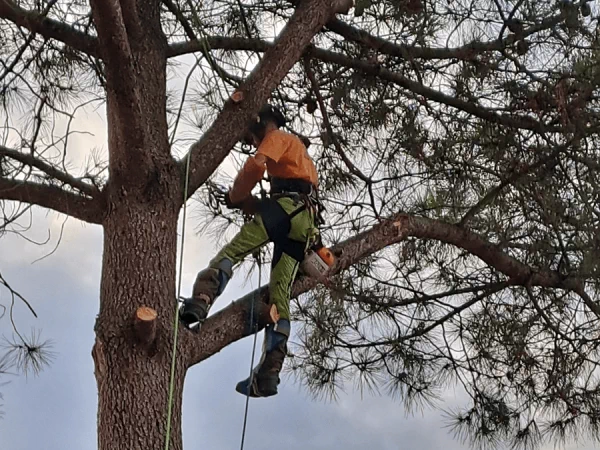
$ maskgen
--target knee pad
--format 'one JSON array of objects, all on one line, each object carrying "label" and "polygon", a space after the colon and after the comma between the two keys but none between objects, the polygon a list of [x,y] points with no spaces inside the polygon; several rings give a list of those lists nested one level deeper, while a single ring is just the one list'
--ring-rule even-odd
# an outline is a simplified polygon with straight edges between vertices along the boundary
[{"label": "knee pad", "polygon": [[218,277],[217,275],[219,285],[218,286],[216,295],[220,295],[224,290],[232,276],[233,270],[232,272],[233,265],[231,261],[226,258],[222,258],[213,268],[218,269]]},{"label": "knee pad", "polygon": [[215,298],[223,292],[232,275],[232,269],[233,263],[229,260],[225,258],[198,273],[193,289],[194,297],[196,297],[201,294],[207,295],[210,299],[210,303],[214,302]]}]

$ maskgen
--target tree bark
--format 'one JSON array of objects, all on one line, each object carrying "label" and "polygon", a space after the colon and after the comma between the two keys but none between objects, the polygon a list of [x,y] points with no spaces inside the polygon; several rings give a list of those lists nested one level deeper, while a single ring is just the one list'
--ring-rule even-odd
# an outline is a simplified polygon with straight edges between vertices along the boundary
[{"label": "tree bark", "polygon": [[[152,209],[135,204],[122,203],[104,222],[104,247],[100,310],[96,325],[96,340],[93,351],[99,395],[98,432],[98,449],[104,450],[160,449],[164,447],[174,326],[177,235],[177,212],[166,201]],[[182,449],[181,430],[181,407],[185,365],[182,352],[178,350],[175,381],[170,450]],[[137,339],[132,316],[140,306],[149,306],[157,312],[154,351],[148,352],[146,346]]]},{"label": "tree bark", "polygon": [[[103,450],[161,449],[165,447],[170,377],[176,307],[177,220],[183,197],[180,171],[169,150],[166,114],[166,40],[160,28],[159,4],[158,0],[136,1],[107,2],[91,1],[92,9],[104,60],[107,79],[107,113],[109,132],[109,181],[104,191],[108,211],[102,222],[104,230],[104,248],[101,280],[100,309],[95,328],[96,340],[93,351],[99,398],[98,409],[98,449]],[[170,450],[182,450],[181,409],[185,370],[184,353],[177,350],[173,395]],[[152,308],[157,314],[151,351],[136,335],[133,315],[140,306]]]}]

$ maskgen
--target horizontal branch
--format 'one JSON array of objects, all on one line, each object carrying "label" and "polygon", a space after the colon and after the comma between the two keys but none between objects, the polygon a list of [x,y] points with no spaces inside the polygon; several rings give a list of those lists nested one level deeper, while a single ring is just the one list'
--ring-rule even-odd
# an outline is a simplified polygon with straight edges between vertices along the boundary
[{"label": "horizontal branch", "polygon": [[426,60],[449,59],[469,60],[478,54],[494,51],[501,51],[513,44],[519,39],[523,39],[542,31],[552,29],[566,19],[565,12],[561,13],[547,18],[542,21],[522,30],[518,35],[511,34],[504,38],[491,41],[474,41],[458,47],[427,47],[398,44],[374,35],[344,22],[338,19],[334,19],[327,23],[326,27],[333,32],[343,37],[347,40],[362,44],[381,53],[405,59],[422,59]]},{"label": "horizontal branch", "polygon": [[101,198],[90,198],[63,190],[59,187],[12,179],[0,178],[0,200],[8,200],[22,202],[43,207],[71,216],[83,221],[97,224],[101,223],[105,213],[104,204]]},{"label": "horizontal branch", "polygon": [[56,180],[66,184],[74,188],[91,197],[94,197],[101,193],[96,186],[87,183],[82,180],[62,171],[48,163],[30,154],[17,151],[0,145],[0,157],[5,156],[28,166],[39,169],[48,176]]},{"label": "horizontal branch", "polygon": [[[501,114],[481,106],[441,92],[423,85],[416,81],[384,68],[377,64],[358,59],[351,58],[340,53],[326,50],[312,46],[305,51],[306,56],[343,67],[353,69],[366,75],[373,76],[397,85],[429,100],[452,107],[490,122],[513,128],[533,130],[539,133],[560,131],[559,127],[550,127],[528,116],[505,114]],[[195,51],[207,44],[212,48],[234,51],[251,51],[264,52],[271,48],[273,44],[257,39],[229,38],[221,37],[211,37],[203,40],[172,44],[169,51],[169,56],[176,56]]]},{"label": "horizontal branch", "polygon": [[224,106],[221,112],[210,128],[198,142],[193,145],[184,159],[190,158],[189,197],[205,182],[245,133],[248,124],[253,116],[268,99],[272,92],[298,60],[313,37],[336,12],[347,10],[351,3],[347,0],[303,0],[298,6],[278,37],[246,80],[238,89],[238,101],[229,100]]},{"label": "horizontal branch", "polygon": [[474,103],[469,102],[428,87],[418,82],[375,64],[363,60],[353,59],[337,53],[316,49],[310,54],[319,59],[345,67],[354,69],[364,74],[374,76],[397,85],[413,93],[421,96],[431,101],[449,106],[490,122],[513,128],[525,129],[543,133],[552,131],[557,132],[561,130],[557,127],[550,127],[528,116],[513,114],[501,114]]},{"label": "horizontal branch", "polygon": [[[562,277],[558,272],[534,269],[505,253],[498,247],[477,234],[459,226],[432,219],[403,214],[399,214],[333,247],[334,254],[338,255],[336,263],[332,270],[332,275],[344,271],[364,258],[410,237],[435,240],[449,244],[465,250],[499,272],[505,275],[510,281],[510,285],[525,285],[564,289],[575,291],[581,287],[581,281]],[[246,316],[254,299],[259,299],[263,304],[268,302],[268,288],[264,286],[248,294],[207,319],[201,333],[197,336],[188,335],[187,349],[190,365],[200,362],[232,343],[246,336],[245,330]],[[319,283],[315,279],[302,277],[295,282],[292,291],[293,298],[314,288]],[[597,305],[589,301],[585,303],[595,314],[600,309]]]},{"label": "horizontal branch", "polygon": [[39,34],[48,39],[53,39],[61,42],[68,46],[94,57],[98,57],[98,42],[96,38],[77,30],[69,25],[65,23],[46,17],[46,15],[33,11],[26,10],[20,7],[11,0],[0,0],[0,18],[8,20],[21,27],[25,28],[31,32]]},{"label": "horizontal branch", "polygon": [[[248,319],[247,315],[254,300],[265,305],[268,301],[268,288],[264,286],[255,291],[248,294],[212,316],[208,318],[198,336],[188,336],[187,349],[189,357],[189,365],[193,365],[207,358],[232,343],[246,336],[244,332]],[[337,245],[333,249],[338,256],[335,266],[332,268],[331,275],[336,274],[348,268],[362,259],[388,246],[403,240],[404,236],[393,221],[386,221]],[[319,283],[314,279],[304,277],[296,281],[292,289],[292,297],[296,297],[301,294],[308,291]]]}]

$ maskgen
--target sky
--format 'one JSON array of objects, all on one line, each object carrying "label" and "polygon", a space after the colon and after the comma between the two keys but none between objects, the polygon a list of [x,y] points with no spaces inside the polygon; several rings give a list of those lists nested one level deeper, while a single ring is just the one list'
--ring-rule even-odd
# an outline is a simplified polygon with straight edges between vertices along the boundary
[{"label": "sky", "polygon": [[[31,238],[43,239],[50,230],[51,242],[41,248],[12,235],[0,239],[0,269],[9,282],[31,302],[40,318],[34,320],[22,304],[17,305],[15,315],[20,330],[42,329],[42,337],[54,340],[55,361],[38,376],[4,378],[10,382],[2,387],[5,416],[0,421],[0,450],[63,450],[67,449],[92,450],[96,448],[96,416],[97,398],[91,353],[94,338],[93,326],[98,307],[102,238],[100,227],[87,225],[72,219],[66,223],[61,244],[54,253],[38,262],[34,261],[50,252],[59,234],[63,217],[38,209],[35,214]],[[370,395],[361,396],[349,386],[336,402],[315,401],[293,378],[285,377],[278,395],[272,398],[251,400],[245,449],[266,449],[265,439],[286,450],[366,449],[392,450],[399,449],[434,449],[457,450],[470,448],[453,439],[440,412],[427,410],[421,414],[407,417],[401,404],[384,396]],[[252,339],[248,338],[228,347],[208,360],[190,370],[185,384],[183,414],[184,449],[239,449],[245,398],[234,391],[236,382],[246,377],[250,363]],[[183,295],[189,295],[196,271],[202,268],[217,250],[212,241],[196,235],[192,226],[188,226],[184,256]],[[242,284],[245,275],[238,273],[220,299],[217,308],[223,307],[256,285],[257,279]],[[0,321],[0,335],[10,335],[9,323],[5,318]],[[461,399],[450,389],[445,395],[450,404]],[[596,448],[588,444],[566,448],[588,450]],[[6,292],[2,292],[0,301],[6,304]]]},{"label": "sky", "polygon": [[[21,303],[16,306],[15,319],[21,331],[42,329],[42,339],[53,339],[54,362],[37,376],[11,376],[0,379],[9,383],[0,386],[4,415],[0,422],[0,450],[96,450],[96,418],[97,396],[91,351],[94,340],[93,326],[98,310],[102,247],[102,228],[70,219],[66,222],[61,242],[55,252],[40,260],[53,251],[65,217],[36,208],[33,220],[34,225],[28,234],[29,239],[45,240],[50,232],[50,242],[43,246],[34,245],[13,234],[0,238],[0,271],[13,286],[31,302],[39,317],[35,320]],[[334,403],[314,400],[293,378],[285,376],[278,396],[250,401],[245,449],[268,449],[267,439],[276,448],[290,450],[371,449],[384,450],[423,449],[465,450],[471,447],[454,439],[440,411],[428,410],[407,417],[401,403],[385,396],[367,394],[363,396],[350,384]],[[185,384],[183,410],[183,436],[185,449],[238,449],[240,444],[245,398],[234,391],[235,384],[249,374],[252,339],[247,338],[228,347],[189,371]],[[218,249],[213,240],[196,235],[193,213],[188,217],[183,276],[183,295],[189,295],[196,273],[205,266]],[[100,112],[87,111],[78,117],[74,126],[90,134],[72,136],[70,146],[78,151],[69,151],[74,168],[80,167],[91,148],[103,148],[106,138],[105,126]],[[257,286],[256,277],[244,284],[245,275],[237,273],[216,306],[217,310]],[[0,320],[0,335],[11,337],[10,321],[5,317]],[[443,394],[450,405],[460,402],[460,395],[451,389]],[[588,444],[566,446],[567,450],[591,450],[598,447]],[[7,292],[0,290],[0,303],[7,304]],[[260,350],[262,333],[257,344]]]}]

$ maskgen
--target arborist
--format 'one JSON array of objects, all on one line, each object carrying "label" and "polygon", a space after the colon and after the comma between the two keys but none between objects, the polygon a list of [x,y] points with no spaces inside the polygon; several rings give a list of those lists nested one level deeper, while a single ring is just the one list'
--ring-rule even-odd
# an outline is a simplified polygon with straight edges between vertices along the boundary
[{"label": "arborist", "polygon": [[[269,301],[276,306],[279,317],[277,322],[266,326],[262,358],[249,378],[238,383],[235,389],[240,393],[254,397],[267,397],[277,394],[277,387],[280,381],[279,375],[287,352],[287,341],[291,331],[290,316],[290,304],[291,288],[307,250],[320,241],[318,227],[320,205],[317,194],[318,182],[317,171],[305,145],[299,137],[279,129],[287,123],[284,116],[278,108],[266,104],[260,111],[250,126],[246,141],[257,148],[256,154],[249,157],[235,179],[232,187],[225,195],[224,201],[228,207],[240,209],[247,215],[253,215],[252,219],[244,224],[234,238],[209,262],[209,267],[198,273],[193,288],[192,298],[185,300],[180,312],[180,317],[185,326],[203,322],[216,299],[223,291],[233,274],[233,267],[247,256],[270,242],[274,242],[274,247],[269,286]],[[270,196],[261,200],[251,195],[251,191],[263,177],[265,169],[270,180]]]}]

